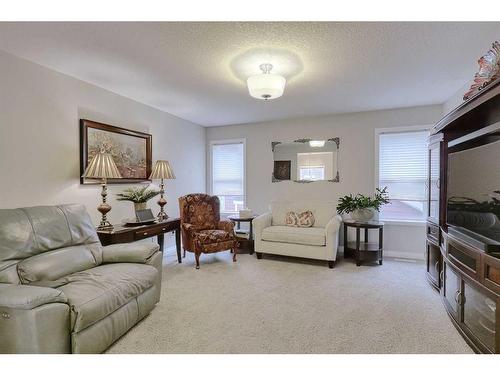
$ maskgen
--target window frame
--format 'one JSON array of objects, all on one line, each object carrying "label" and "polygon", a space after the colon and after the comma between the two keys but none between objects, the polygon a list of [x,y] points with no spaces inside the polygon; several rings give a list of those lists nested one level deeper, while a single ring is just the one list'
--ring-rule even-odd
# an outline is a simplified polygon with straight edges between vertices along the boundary
[{"label": "window frame", "polygon": [[[237,138],[233,139],[227,139],[211,140],[209,141],[208,156],[208,173],[207,190],[210,195],[214,195],[213,192],[213,145],[239,144],[243,144],[243,203],[244,207],[247,207],[247,188],[246,184],[247,178],[246,174],[247,170],[246,142],[246,138]],[[221,215],[225,216],[238,213],[235,211],[224,211],[220,210]]]},{"label": "window frame", "polygon": [[[379,150],[380,144],[379,140],[381,134],[395,133],[399,133],[425,131],[431,131],[433,125],[415,125],[413,126],[397,127],[375,128],[375,153],[374,162],[375,166],[374,173],[374,189],[379,188]],[[417,220],[413,219],[409,220],[401,220],[381,219],[383,222],[398,225],[426,226],[427,221],[427,217],[422,220]],[[389,194],[390,197],[390,191]]]}]

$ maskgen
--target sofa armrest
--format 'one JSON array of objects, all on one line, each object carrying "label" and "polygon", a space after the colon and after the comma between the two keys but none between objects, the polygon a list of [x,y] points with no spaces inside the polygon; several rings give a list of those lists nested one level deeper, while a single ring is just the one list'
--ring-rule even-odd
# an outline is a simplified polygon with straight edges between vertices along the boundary
[{"label": "sofa armrest", "polygon": [[269,212],[258,216],[252,221],[254,236],[254,237],[256,241],[260,241],[262,232],[264,228],[271,226],[272,222],[272,214]]},{"label": "sofa armrest", "polygon": [[0,353],[31,353],[71,353],[70,322],[70,307],[67,303],[67,298],[62,291],[52,288],[28,285],[0,283]]},{"label": "sofa armrest", "polygon": [[218,228],[219,230],[223,230],[227,232],[234,233],[234,222],[227,220],[220,220],[218,224]]},{"label": "sofa armrest", "polygon": [[342,222],[342,218],[338,215],[336,215],[329,221],[325,227],[326,241],[326,246],[333,251],[334,260],[336,257],[339,238],[339,232],[340,226]]},{"label": "sofa armrest", "polygon": [[53,303],[67,303],[67,298],[62,291],[56,289],[44,287],[25,285],[0,283],[0,307],[24,310],[30,310],[42,305]]},{"label": "sofa armrest", "polygon": [[340,226],[342,222],[342,219],[340,215],[337,215],[333,217],[332,218],[326,225],[325,228],[327,236],[329,235],[327,234],[333,234],[339,231]]},{"label": "sofa armrest", "polygon": [[110,245],[103,247],[103,263],[138,263],[149,264],[150,261],[159,250],[159,245],[151,242],[133,242],[131,243],[127,243]]}]

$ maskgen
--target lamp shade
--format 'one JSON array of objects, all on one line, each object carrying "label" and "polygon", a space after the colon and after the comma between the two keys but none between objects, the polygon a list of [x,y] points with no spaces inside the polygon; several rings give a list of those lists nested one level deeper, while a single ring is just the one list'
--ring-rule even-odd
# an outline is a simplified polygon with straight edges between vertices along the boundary
[{"label": "lamp shade", "polygon": [[273,65],[265,62],[258,67],[262,70],[262,74],[250,76],[247,80],[247,85],[249,93],[253,98],[264,100],[268,100],[277,98],[283,95],[286,82],[286,79],[282,76],[276,74],[272,74]]},{"label": "lamp shade", "polygon": [[82,177],[89,178],[99,179],[104,178],[122,178],[122,177],[113,159],[112,155],[106,152],[100,151],[102,152],[97,153],[88,165]]},{"label": "lamp shade", "polygon": [[171,167],[168,161],[164,160],[157,160],[154,166],[151,175],[148,177],[151,179],[175,179],[175,176]]},{"label": "lamp shade", "polygon": [[278,74],[268,74],[261,74],[252,76],[247,79],[247,83],[249,94],[253,97],[257,99],[268,100],[277,98],[282,96],[285,89],[286,79]]}]

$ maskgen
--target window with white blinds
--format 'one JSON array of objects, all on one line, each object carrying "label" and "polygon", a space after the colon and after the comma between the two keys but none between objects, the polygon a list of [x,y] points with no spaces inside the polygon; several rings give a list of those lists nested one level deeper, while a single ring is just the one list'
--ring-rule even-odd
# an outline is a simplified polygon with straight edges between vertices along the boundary
[{"label": "window with white blinds", "polygon": [[211,193],[219,197],[221,206],[220,208],[222,213],[234,213],[245,207],[245,147],[243,139],[229,142],[213,142],[211,145]]},{"label": "window with white blinds", "polygon": [[387,187],[391,203],[382,207],[380,214],[381,220],[400,220],[425,221],[427,216],[427,196],[426,187],[428,175],[428,138],[429,134],[428,130],[418,131],[379,133],[379,169],[378,173],[379,179],[379,188]]}]

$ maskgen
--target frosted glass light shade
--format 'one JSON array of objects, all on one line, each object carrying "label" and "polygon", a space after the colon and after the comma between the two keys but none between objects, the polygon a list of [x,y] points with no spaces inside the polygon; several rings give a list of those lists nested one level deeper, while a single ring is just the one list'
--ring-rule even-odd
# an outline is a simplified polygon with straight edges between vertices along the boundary
[{"label": "frosted glass light shade", "polygon": [[247,84],[249,92],[251,96],[257,99],[265,100],[274,99],[279,97],[283,95],[286,82],[285,78],[279,75],[275,74],[260,74],[258,75],[250,76],[247,80]]},{"label": "frosted glass light shade", "polygon": [[325,145],[325,141],[323,140],[313,140],[309,141],[310,148],[311,147],[323,147]]}]

